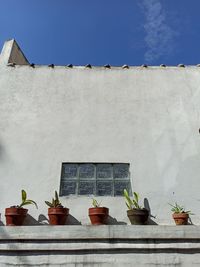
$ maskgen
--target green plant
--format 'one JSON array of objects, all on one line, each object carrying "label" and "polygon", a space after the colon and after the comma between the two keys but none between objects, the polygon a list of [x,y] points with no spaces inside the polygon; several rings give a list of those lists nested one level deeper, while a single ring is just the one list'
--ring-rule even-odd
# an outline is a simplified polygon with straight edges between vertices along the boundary
[{"label": "green plant", "polygon": [[173,205],[169,203],[170,206],[172,207],[171,210],[173,213],[186,213],[192,215],[191,211],[186,211],[184,207],[179,205],[175,202],[175,204]]},{"label": "green plant", "polygon": [[63,207],[59,199],[57,191],[55,191],[55,198],[52,198],[52,202],[46,201],[45,202],[47,205],[48,206],[51,208]]},{"label": "green plant", "polygon": [[27,199],[27,194],[25,190],[21,190],[21,193],[22,201],[20,205],[14,206],[15,207],[21,208],[26,205],[34,204],[36,207],[37,209],[38,207],[35,201],[31,200],[32,199]]},{"label": "green plant", "polygon": [[142,208],[139,204],[139,194],[137,192],[133,192],[133,194],[134,198],[132,199],[131,199],[127,190],[125,188],[124,190],[124,194],[126,206],[127,206],[129,210],[131,210],[135,208],[138,209],[142,209]]},{"label": "green plant", "polygon": [[100,207],[100,205],[101,203],[97,201],[97,200],[93,198],[92,200],[92,204],[94,208]]}]

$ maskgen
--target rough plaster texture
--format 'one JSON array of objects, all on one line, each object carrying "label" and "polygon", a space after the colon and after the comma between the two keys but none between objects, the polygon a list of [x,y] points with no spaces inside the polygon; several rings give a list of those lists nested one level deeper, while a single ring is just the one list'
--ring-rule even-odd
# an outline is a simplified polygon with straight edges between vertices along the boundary
[{"label": "rough plaster texture", "polygon": [[89,267],[126,266],[136,266],[140,267],[149,266],[178,266],[182,267],[195,266],[200,266],[200,230],[198,226],[184,226],[180,227],[170,226],[77,226],[61,226],[59,227],[43,226],[27,227],[0,227],[0,266],[66,266],[81,267],[85,266]]},{"label": "rough plaster texture", "polygon": [[[43,202],[52,198],[55,189],[59,189],[62,162],[129,162],[130,166],[132,186],[133,190],[140,192],[142,199],[146,198],[145,205],[150,206],[152,215],[156,216],[153,221],[160,224],[173,224],[168,203],[178,201],[196,214],[192,217],[194,224],[199,224],[200,216],[199,204],[200,140],[199,131],[200,125],[199,114],[200,92],[200,68],[195,66],[183,68],[173,67],[132,67],[125,69],[115,67],[108,69],[97,67],[90,69],[82,67],[67,68],[63,66],[56,66],[52,68],[45,66],[37,66],[33,68],[28,65],[7,66],[5,62],[10,57],[2,52],[0,67],[0,177],[1,181],[0,196],[0,209],[2,221],[4,223],[4,208],[20,202],[20,191],[23,187],[28,193],[29,197],[37,201],[39,209],[29,208],[29,217],[26,223],[37,224],[43,221],[47,215],[47,208]],[[70,208],[70,217],[67,224],[89,224],[87,212],[92,203],[90,197],[62,197],[63,204]],[[101,197],[102,204],[110,208],[110,223],[128,223],[124,201],[122,197]]]}]

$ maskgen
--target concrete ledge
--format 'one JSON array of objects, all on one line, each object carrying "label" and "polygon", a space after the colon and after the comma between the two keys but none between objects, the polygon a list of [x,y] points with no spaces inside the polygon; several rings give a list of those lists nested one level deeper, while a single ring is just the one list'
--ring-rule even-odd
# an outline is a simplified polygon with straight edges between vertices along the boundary
[{"label": "concrete ledge", "polygon": [[188,226],[154,226],[148,225],[144,226],[132,225],[110,225],[94,226],[90,225],[86,226],[73,225],[55,226],[24,226],[16,227],[0,226],[0,240],[13,240],[11,239],[25,240],[50,239],[54,240],[55,239],[79,239],[128,239],[168,239],[200,239],[200,226],[186,225]]},{"label": "concrete ledge", "polygon": [[110,251],[115,254],[119,251],[132,252],[140,250],[145,251],[153,250],[166,251],[178,250],[181,251],[183,250],[189,253],[193,250],[200,252],[200,226],[31,226],[25,227],[0,227],[0,252],[27,251],[36,252],[47,251],[53,253],[63,252],[64,251],[70,253],[75,251],[79,253],[90,253],[96,251],[96,253],[102,253],[102,251]]},{"label": "concrete ledge", "polygon": [[133,226],[111,225],[109,226],[44,226],[0,227],[0,266],[74,266],[133,266],[196,266],[200,266],[200,226]]}]

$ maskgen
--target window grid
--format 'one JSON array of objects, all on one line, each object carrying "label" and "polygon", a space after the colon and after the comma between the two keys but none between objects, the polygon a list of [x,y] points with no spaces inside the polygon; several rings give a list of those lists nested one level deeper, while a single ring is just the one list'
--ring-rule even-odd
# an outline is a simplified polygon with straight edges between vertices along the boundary
[{"label": "window grid", "polygon": [[[68,196],[72,195],[87,196],[122,196],[124,187],[131,193],[131,188],[129,166],[131,165],[128,163],[63,163],[61,173],[60,196]],[[116,177],[120,175],[122,177]],[[73,174],[76,173],[76,176]]]}]

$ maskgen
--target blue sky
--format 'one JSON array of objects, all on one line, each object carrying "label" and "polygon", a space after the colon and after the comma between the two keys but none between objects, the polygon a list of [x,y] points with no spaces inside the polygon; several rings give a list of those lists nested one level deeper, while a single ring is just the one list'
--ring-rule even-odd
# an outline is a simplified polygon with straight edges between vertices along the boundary
[{"label": "blue sky", "polygon": [[106,64],[115,65],[122,65],[124,64],[135,65],[147,64],[152,65],[159,65],[163,63],[167,65],[177,65],[178,63],[191,64],[195,64],[200,63],[200,25],[199,20],[200,0],[17,0],[0,0],[0,47],[2,47],[5,40],[15,38],[29,60],[37,64],[48,64],[53,63],[57,65],[65,65],[71,63],[75,65],[84,65],[88,63],[95,65],[102,65]]}]

